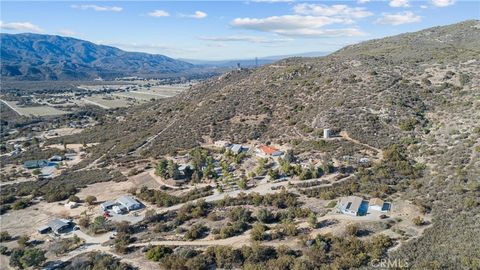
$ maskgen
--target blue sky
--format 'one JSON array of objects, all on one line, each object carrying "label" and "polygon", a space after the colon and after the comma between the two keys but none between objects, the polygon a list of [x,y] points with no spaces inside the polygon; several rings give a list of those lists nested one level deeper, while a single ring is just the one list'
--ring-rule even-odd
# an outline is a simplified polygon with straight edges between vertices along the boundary
[{"label": "blue sky", "polygon": [[97,1],[8,1],[2,0],[1,5],[0,32],[9,33],[30,32],[70,36],[102,44],[111,45],[130,51],[138,51],[163,54],[176,58],[205,59],[240,59],[278,55],[285,55],[316,51],[334,51],[344,46],[365,40],[414,31],[434,26],[454,23],[469,19],[480,19],[480,1],[440,0],[417,1],[407,0],[391,0],[379,1],[369,0],[332,1],[265,0],[233,1]]}]

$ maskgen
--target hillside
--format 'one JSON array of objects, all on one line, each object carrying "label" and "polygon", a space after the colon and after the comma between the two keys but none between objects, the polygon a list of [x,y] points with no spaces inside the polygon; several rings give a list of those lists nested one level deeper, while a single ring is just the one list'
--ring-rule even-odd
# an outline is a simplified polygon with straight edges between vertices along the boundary
[{"label": "hillside", "polygon": [[323,127],[346,132],[354,139],[381,149],[395,143],[404,147],[408,156],[425,166],[425,176],[404,187],[405,198],[416,202],[425,210],[434,214],[433,224],[422,237],[403,247],[391,256],[407,259],[410,264],[422,269],[439,267],[448,269],[469,268],[475,264],[475,252],[480,249],[478,241],[474,242],[478,234],[480,159],[480,105],[479,101],[480,39],[480,22],[471,20],[448,26],[438,27],[350,46],[328,56],[319,58],[292,58],[253,70],[234,71],[196,86],[183,95],[133,108],[124,113],[121,124],[115,118],[78,136],[62,139],[67,142],[102,142],[94,151],[96,157],[105,156],[99,161],[112,162],[126,155],[157,156],[192,147],[207,139],[228,139],[238,142],[254,139],[295,144],[302,141],[319,139]]},{"label": "hillside", "polygon": [[119,76],[140,75],[160,76],[189,71],[195,66],[189,63],[173,59],[163,55],[156,55],[134,52],[127,52],[114,47],[99,45],[86,41],[73,38],[51,35],[29,34],[1,34],[1,53],[2,57],[1,70],[1,76],[8,79],[23,80],[91,80],[99,77],[109,79]]}]

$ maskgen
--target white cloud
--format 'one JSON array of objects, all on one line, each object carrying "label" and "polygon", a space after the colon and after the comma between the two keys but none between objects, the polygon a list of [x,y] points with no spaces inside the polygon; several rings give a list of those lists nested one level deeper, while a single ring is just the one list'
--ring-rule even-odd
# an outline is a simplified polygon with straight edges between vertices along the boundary
[{"label": "white cloud", "polygon": [[431,1],[434,6],[439,7],[444,7],[452,5],[455,3],[455,0],[433,0]]},{"label": "white cloud", "polygon": [[0,23],[0,28],[3,29],[8,30],[23,31],[36,33],[40,33],[44,32],[44,30],[38,26],[33,24],[29,22],[19,22],[3,23],[1,20]]},{"label": "white cloud", "polygon": [[348,18],[357,19],[367,17],[373,15],[373,13],[362,7],[350,7],[346,5],[331,5],[331,6],[320,4],[305,4],[301,4],[295,5],[293,9],[296,14],[306,15],[321,16],[331,16],[344,17]]},{"label": "white cloud", "polygon": [[153,17],[167,17],[171,15],[166,11],[162,10],[155,10],[147,14],[150,16]]},{"label": "white cloud", "polygon": [[61,35],[68,36],[73,36],[77,34],[77,33],[71,30],[66,29],[62,29],[57,32]]},{"label": "white cloud", "polygon": [[191,14],[180,14],[180,17],[185,17],[197,19],[202,19],[207,17],[208,15],[208,14],[202,11],[195,11],[195,13]]},{"label": "white cloud", "polygon": [[231,36],[215,37],[201,36],[197,38],[201,39],[200,40],[216,42],[241,42],[262,43],[278,43],[291,41],[294,39],[284,38],[275,38],[271,39],[257,36]]},{"label": "white cloud", "polygon": [[405,24],[419,22],[421,21],[421,17],[409,11],[404,11],[406,12],[391,14],[393,13],[383,13],[381,17],[375,21],[377,22],[375,23],[382,24],[398,25]]},{"label": "white cloud", "polygon": [[111,46],[117,47],[124,50],[129,51],[143,52],[157,54],[174,54],[195,53],[199,53],[198,49],[194,48],[183,48],[173,45],[167,45],[151,43],[152,44],[135,43],[131,43],[111,42],[103,40],[99,40],[95,43]]},{"label": "white cloud", "polygon": [[425,9],[429,8],[428,7],[427,5],[420,5],[420,8]]},{"label": "white cloud", "polygon": [[409,7],[410,5],[409,0],[392,0],[389,2],[389,6],[394,7]]},{"label": "white cloud", "polygon": [[122,7],[112,6],[107,6],[89,5],[73,5],[70,7],[78,9],[85,10],[91,9],[95,11],[109,11],[116,12],[120,12],[124,9]]},{"label": "white cloud", "polygon": [[357,0],[357,4],[364,4],[370,2],[370,0]]},{"label": "white cloud", "polygon": [[258,18],[237,18],[232,21],[232,26],[241,28],[266,32],[270,32],[286,36],[315,37],[346,36],[354,36],[363,35],[364,33],[358,29],[354,28],[338,29],[320,29],[324,26],[337,23],[341,23],[345,24],[351,22],[351,20],[343,18],[337,18],[322,16],[285,15],[283,16],[275,16],[257,19]]}]

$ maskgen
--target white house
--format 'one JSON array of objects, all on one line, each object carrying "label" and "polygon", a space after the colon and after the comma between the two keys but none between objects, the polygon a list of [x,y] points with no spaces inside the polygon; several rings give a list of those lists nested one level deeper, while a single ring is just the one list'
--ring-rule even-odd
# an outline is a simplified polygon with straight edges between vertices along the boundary
[{"label": "white house", "polygon": [[337,204],[337,209],[341,212],[345,214],[356,216],[361,214],[360,208],[361,208],[363,200],[361,197],[355,196],[347,196],[349,197],[344,197],[340,198]]}]

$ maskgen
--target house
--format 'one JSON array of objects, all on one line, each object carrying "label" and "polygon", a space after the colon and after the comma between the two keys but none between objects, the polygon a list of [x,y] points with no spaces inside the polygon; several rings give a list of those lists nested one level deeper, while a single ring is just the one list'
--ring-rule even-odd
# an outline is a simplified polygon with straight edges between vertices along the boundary
[{"label": "house", "polygon": [[106,211],[113,208],[113,206],[115,206],[119,204],[115,201],[106,201],[104,202],[100,205],[103,211]]},{"label": "house", "polygon": [[272,157],[277,157],[283,155],[283,152],[273,147],[265,145],[261,145],[257,150],[257,154],[261,155],[259,156],[267,157],[271,156]]},{"label": "house", "polygon": [[52,156],[49,160],[53,162],[58,162],[63,160],[63,157],[59,155],[56,155]]},{"label": "house", "polygon": [[355,216],[362,215],[366,213],[365,204],[362,198],[357,196],[347,196],[349,197],[344,197],[340,198],[337,204],[337,208],[341,213]]},{"label": "house", "polygon": [[242,152],[243,148],[242,145],[238,144],[234,144],[232,145],[231,145],[230,149],[234,154],[238,154]]},{"label": "house", "polygon": [[140,209],[142,207],[141,203],[134,199],[129,196],[126,196],[126,195],[117,199],[118,204],[122,205],[129,211]]},{"label": "house", "polygon": [[65,232],[71,228],[73,227],[73,223],[69,220],[63,219],[55,219],[51,221],[46,225],[56,234],[60,234]]},{"label": "house", "polygon": [[42,168],[48,166],[49,162],[46,160],[29,160],[24,162],[24,167],[27,169],[33,169]]}]

